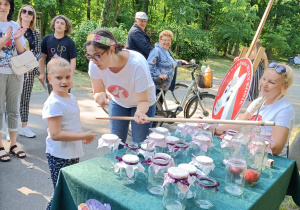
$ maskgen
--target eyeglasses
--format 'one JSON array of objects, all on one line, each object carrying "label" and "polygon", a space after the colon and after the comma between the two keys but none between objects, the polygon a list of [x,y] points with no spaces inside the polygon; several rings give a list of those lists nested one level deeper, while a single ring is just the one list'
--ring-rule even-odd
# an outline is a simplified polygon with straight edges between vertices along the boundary
[{"label": "eyeglasses", "polygon": [[26,13],[31,16],[35,15],[34,14],[34,12],[29,10],[23,9],[21,11],[22,14],[26,14]]},{"label": "eyeglasses", "polygon": [[86,54],[85,55],[86,58],[91,61],[91,60],[95,59],[93,60],[98,60],[99,61],[100,60],[102,55],[106,52],[108,51],[104,51],[104,52],[100,54],[96,54],[92,55]]},{"label": "eyeglasses", "polygon": [[173,40],[169,39],[160,39],[161,41],[166,42],[171,42]]},{"label": "eyeglasses", "polygon": [[286,68],[284,66],[280,65],[279,66],[276,62],[272,62],[267,66],[270,68],[275,68],[276,72],[279,74],[286,73]]}]

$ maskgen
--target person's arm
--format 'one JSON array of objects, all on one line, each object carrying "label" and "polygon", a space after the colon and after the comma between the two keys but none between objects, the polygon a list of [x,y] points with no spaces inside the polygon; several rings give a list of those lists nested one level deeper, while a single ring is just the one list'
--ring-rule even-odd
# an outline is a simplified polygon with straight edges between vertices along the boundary
[{"label": "person's arm", "polygon": [[138,124],[142,124],[149,123],[149,121],[146,121],[145,118],[147,117],[146,113],[148,112],[149,106],[149,87],[148,89],[140,93],[137,93],[137,107],[136,111],[134,115],[135,121]]},{"label": "person's arm", "polygon": [[161,73],[162,68],[158,67],[158,63],[160,62],[160,58],[159,51],[154,48],[150,53],[147,60],[149,66],[150,72],[152,77],[159,77],[163,80],[167,80],[168,79],[168,75],[164,74]]},{"label": "person's arm", "polygon": [[289,133],[289,128],[281,126],[276,126],[276,124],[273,128],[272,133],[272,135],[274,143],[270,145],[271,151],[272,149],[272,154],[276,155],[280,154],[284,147],[288,137]]},{"label": "person's arm", "polygon": [[45,68],[44,70],[45,66],[46,57],[47,55],[45,54],[43,52],[39,61],[39,66],[40,70],[39,81],[43,84],[44,84],[45,76]]},{"label": "person's arm", "polygon": [[21,54],[25,52],[27,50],[24,47],[24,42],[23,44],[20,38],[25,34],[25,33],[27,29],[28,28],[19,28],[14,34],[14,39],[16,47],[16,49],[19,55],[20,54]]},{"label": "person's arm", "polygon": [[71,72],[73,76],[74,76],[74,75],[76,68],[76,58],[72,58],[70,61],[71,67]]},{"label": "person's arm", "polygon": [[41,57],[41,44],[40,35],[38,31],[34,31],[35,47],[33,51],[33,53],[37,59],[38,61]]},{"label": "person's arm", "polygon": [[88,143],[90,143],[94,140],[97,135],[93,133],[93,131],[84,132],[80,133],[75,133],[64,131],[61,130],[61,116],[57,116],[57,117],[48,118],[48,126],[50,135],[52,140],[55,141],[64,141],[68,142],[73,141],[84,140]]},{"label": "person's arm", "polygon": [[148,41],[142,33],[141,31],[136,31],[138,32],[134,33],[134,39],[133,37],[134,42],[141,51],[145,54],[149,55],[150,51],[154,48],[151,45],[150,41]]},{"label": "person's arm", "polygon": [[99,104],[100,106],[104,106],[108,105],[108,99],[111,99],[111,97],[106,93],[104,84],[102,80],[100,79],[95,79],[91,78],[92,85],[94,97],[95,102]]}]

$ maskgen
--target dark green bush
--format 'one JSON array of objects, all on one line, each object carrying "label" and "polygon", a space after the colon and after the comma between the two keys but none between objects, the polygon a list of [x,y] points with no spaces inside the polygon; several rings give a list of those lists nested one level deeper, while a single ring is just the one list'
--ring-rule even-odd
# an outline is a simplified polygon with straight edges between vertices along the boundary
[{"label": "dark green bush", "polygon": [[[96,29],[100,29],[101,27],[97,22],[89,20],[84,20],[79,26],[75,28],[75,32],[72,36],[73,41],[74,40],[76,47],[78,56],[77,57],[77,65],[76,69],[78,69],[82,71],[88,71],[88,61],[85,57],[86,52],[84,48],[84,44],[89,33]],[[115,28],[104,28],[112,32],[116,39],[121,43],[126,43],[127,35],[128,34],[127,30],[120,26],[119,28],[113,27]]]}]

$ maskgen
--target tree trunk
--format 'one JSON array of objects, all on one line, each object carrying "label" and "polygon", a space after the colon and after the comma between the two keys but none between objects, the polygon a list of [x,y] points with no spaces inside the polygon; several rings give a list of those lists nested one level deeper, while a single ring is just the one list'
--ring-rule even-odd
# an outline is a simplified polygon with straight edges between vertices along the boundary
[{"label": "tree trunk", "polygon": [[204,19],[205,17],[205,19],[202,24],[202,29],[205,30],[209,30],[210,19],[210,15],[208,14],[206,15],[205,15]]},{"label": "tree trunk", "polygon": [[90,20],[91,6],[91,0],[87,0],[87,19]]},{"label": "tree trunk", "polygon": [[280,17],[278,15],[279,8],[282,1],[283,0],[278,0],[276,7],[276,14],[274,20],[274,24],[273,28],[276,29],[279,23]]},{"label": "tree trunk", "polygon": [[111,8],[112,4],[112,0],[104,0],[103,5],[102,11],[101,12],[101,16],[99,22],[100,25],[104,27],[107,27],[108,25],[109,15]]},{"label": "tree trunk", "polygon": [[240,40],[238,37],[238,40],[237,40],[233,54],[233,56],[238,56],[239,54],[239,46]]},{"label": "tree trunk", "polygon": [[148,14],[149,0],[144,0],[144,11],[148,16]]},{"label": "tree trunk", "polygon": [[118,6],[118,0],[116,0],[115,10],[114,15],[113,24],[112,22],[112,27],[115,27],[116,21],[119,15],[121,10],[122,10],[124,4],[124,0],[122,0],[120,7],[119,9]]}]

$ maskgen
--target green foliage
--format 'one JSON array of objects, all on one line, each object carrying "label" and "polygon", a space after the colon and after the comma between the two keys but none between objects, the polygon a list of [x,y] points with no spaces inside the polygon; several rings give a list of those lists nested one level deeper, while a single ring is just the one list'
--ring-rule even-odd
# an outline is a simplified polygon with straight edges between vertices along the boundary
[{"label": "green foliage", "polygon": [[[96,29],[100,29],[101,28],[99,24],[94,21],[88,20],[84,20],[80,25],[75,28],[75,32],[72,38],[75,43],[77,51],[78,56],[77,57],[77,69],[84,71],[88,71],[88,61],[85,57],[86,51],[84,48],[84,45],[86,41],[86,39],[89,33]],[[113,33],[113,34],[119,43],[125,43],[127,38],[127,34],[128,34],[127,30],[121,26],[119,28],[113,27],[115,28],[107,28],[101,27],[104,29],[106,29]]]}]

